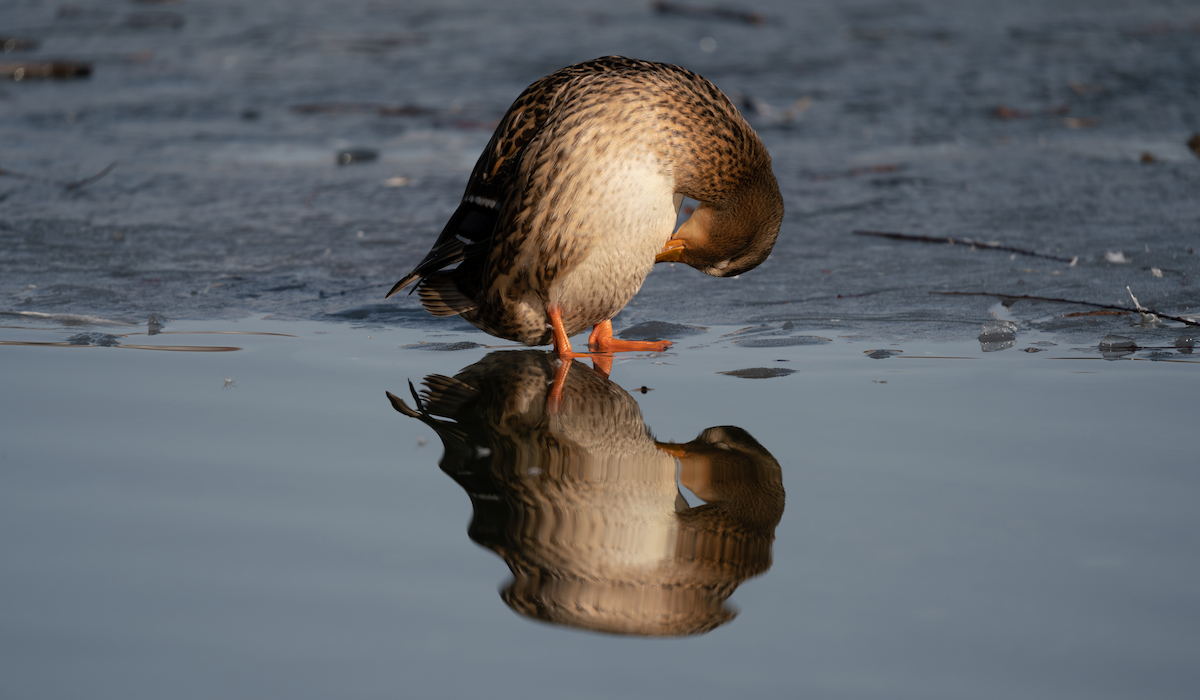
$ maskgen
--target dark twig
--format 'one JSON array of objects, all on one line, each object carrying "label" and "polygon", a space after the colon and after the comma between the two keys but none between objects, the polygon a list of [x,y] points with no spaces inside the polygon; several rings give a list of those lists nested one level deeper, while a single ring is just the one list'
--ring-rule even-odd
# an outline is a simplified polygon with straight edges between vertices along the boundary
[{"label": "dark twig", "polygon": [[887,232],[860,230],[854,230],[853,235],[870,236],[900,240],[954,245],[958,243],[966,244],[973,247],[1007,252],[1069,263],[1075,262],[1078,258],[1066,258],[998,244],[979,241],[967,238],[956,239],[952,237],[937,237]]},{"label": "dark twig", "polygon": [[[929,294],[959,296],[988,296],[1006,299],[1040,301],[1088,306],[1098,308],[1129,312],[1134,311],[1126,307],[1082,301],[1029,295],[1018,295],[984,292],[943,292],[933,291]],[[1135,310],[1145,315],[1154,315],[1190,326],[1200,326],[1199,322],[1176,316],[1165,314],[1152,309],[1142,307]]]},{"label": "dark twig", "polygon": [[84,187],[102,178],[114,169],[117,163],[114,161],[98,173],[89,177],[79,180],[67,183],[64,186],[67,191],[69,191]]},{"label": "dark twig", "polygon": [[117,163],[113,162],[97,174],[81,180],[64,183],[60,183],[44,178],[2,168],[0,168],[0,176],[6,176],[49,184],[58,184],[64,187],[68,191],[80,188],[88,185],[104,177],[114,168]]},{"label": "dark twig", "polygon": [[0,167],[0,176],[5,176],[23,179],[46,182],[40,178]]},{"label": "dark twig", "polygon": [[38,79],[61,79],[84,78],[89,77],[92,71],[92,64],[88,63],[67,61],[58,62],[0,62],[0,78],[7,78],[18,82],[23,80]]},{"label": "dark twig", "polygon": [[698,7],[659,0],[652,5],[656,11],[662,14],[671,14],[702,19],[718,19],[745,23],[754,26],[760,26],[765,24],[766,18],[762,13],[741,11],[717,7]]}]

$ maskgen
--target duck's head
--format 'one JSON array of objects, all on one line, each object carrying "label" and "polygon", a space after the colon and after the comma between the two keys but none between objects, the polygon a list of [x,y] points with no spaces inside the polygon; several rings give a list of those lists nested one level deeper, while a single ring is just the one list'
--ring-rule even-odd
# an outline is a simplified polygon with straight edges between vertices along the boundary
[{"label": "duck's head", "polygon": [[656,258],[656,262],[681,262],[712,276],[723,277],[736,276],[761,264],[769,255],[779,234],[784,212],[783,201],[775,178],[768,162],[764,168],[758,168],[725,197],[711,201],[702,201],[692,214],[676,232]]}]

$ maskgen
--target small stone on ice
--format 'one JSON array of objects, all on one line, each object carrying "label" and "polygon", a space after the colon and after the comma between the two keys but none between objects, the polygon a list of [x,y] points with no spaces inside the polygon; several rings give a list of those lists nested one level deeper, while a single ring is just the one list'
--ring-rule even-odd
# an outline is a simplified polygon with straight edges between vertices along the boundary
[{"label": "small stone on ice", "polygon": [[903,352],[899,350],[879,349],[869,351],[864,351],[867,356],[872,359],[885,359]]},{"label": "small stone on ice", "polygon": [[376,150],[365,148],[339,150],[336,155],[336,161],[339,166],[372,161],[376,160],[380,154]]},{"label": "small stone on ice", "polygon": [[1099,346],[1100,350],[1127,349],[1133,349],[1137,347],[1136,342],[1132,339],[1127,337],[1110,334],[1106,336],[1100,341]]},{"label": "small stone on ice", "polygon": [[87,332],[74,335],[68,338],[66,342],[71,345],[80,346],[90,346],[115,347],[120,345],[118,336],[96,332]]},{"label": "small stone on ice", "polygon": [[980,342],[1001,342],[1015,340],[1017,328],[1016,324],[1009,321],[994,321],[982,324],[981,334],[977,337]]},{"label": "small stone on ice", "polygon": [[734,370],[717,373],[720,374],[742,378],[755,379],[781,377],[796,373],[798,371],[791,369],[774,367],[776,368],[750,368]]}]

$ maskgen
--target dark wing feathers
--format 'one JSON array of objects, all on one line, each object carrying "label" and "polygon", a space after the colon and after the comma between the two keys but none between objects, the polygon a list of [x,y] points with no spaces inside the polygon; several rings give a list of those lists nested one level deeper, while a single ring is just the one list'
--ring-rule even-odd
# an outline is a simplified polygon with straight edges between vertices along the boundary
[{"label": "dark wing feathers", "polygon": [[484,262],[492,246],[492,240],[510,183],[516,179],[522,155],[550,116],[552,104],[559,91],[574,76],[560,72],[537,81],[521,94],[507,112],[475,165],[461,204],[449,221],[427,255],[412,272],[396,283],[386,296],[391,296],[421,278],[420,295],[426,308],[436,315],[453,315],[476,307],[471,295],[459,290],[450,272],[438,274],[446,268],[465,261]]},{"label": "dark wing feathers", "polygon": [[390,297],[419,278],[425,277],[474,255],[486,255],[497,218],[497,208],[464,199],[441,233],[430,251],[412,272],[393,286],[386,296]]}]

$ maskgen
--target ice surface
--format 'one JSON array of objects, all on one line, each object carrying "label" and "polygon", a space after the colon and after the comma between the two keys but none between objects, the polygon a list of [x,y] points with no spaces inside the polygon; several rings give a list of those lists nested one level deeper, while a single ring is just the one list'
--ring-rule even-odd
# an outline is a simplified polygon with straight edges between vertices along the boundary
[{"label": "ice surface", "polygon": [[618,337],[627,340],[642,340],[647,341],[676,339],[703,334],[707,329],[700,327],[660,321],[648,321],[623,329],[617,333]]},{"label": "ice surface", "polygon": [[[457,330],[463,326],[424,315],[415,296],[381,297],[425,253],[454,209],[495,122],[525,86],[559,67],[613,52],[680,64],[707,76],[740,104],[771,152],[788,213],[775,251],[763,265],[735,279],[714,279],[683,265],[657,266],[616,327],[657,320],[696,325],[782,324],[961,339],[997,297],[930,295],[936,291],[1045,296],[1128,306],[1124,288],[1135,274],[1145,307],[1195,316],[1200,258],[1189,252],[1200,215],[1200,161],[1184,145],[1198,125],[1191,80],[1200,70],[1190,31],[1143,31],[1145,27],[1187,27],[1200,20],[1187,3],[866,2],[756,3],[765,24],[746,26],[658,13],[642,2],[599,11],[588,5],[527,4],[343,3],[299,0],[293,3],[176,4],[179,27],[145,27],[125,9],[87,4],[60,16],[46,3],[20,3],[6,9],[5,23],[33,39],[30,54],[93,61],[96,69],[88,80],[7,83],[0,99],[0,309],[90,316],[141,323],[151,312],[174,318],[235,318],[251,314]],[[1128,317],[1060,318],[1079,306],[1013,299],[1012,319],[1076,341],[1126,329]],[[1070,259],[1077,265],[974,248],[864,239],[856,228],[990,241]],[[338,168],[334,155],[354,148],[377,151],[378,159]],[[117,168],[86,186],[68,190],[63,185],[95,174],[116,160]],[[1150,330],[1146,343],[1169,344],[1178,327]],[[322,104],[374,105],[371,109],[294,110]],[[1107,263],[1108,251],[1121,251],[1130,264]],[[1001,103],[1023,118],[996,118]],[[699,48],[704,36],[716,41],[716,51]]]},{"label": "ice surface", "polygon": [[456,351],[484,347],[482,344],[468,341],[446,343],[442,342],[424,342],[402,345],[401,348],[408,349],[416,349],[430,351]]},{"label": "ice surface", "polygon": [[829,338],[807,335],[799,335],[797,336],[762,338],[752,338],[733,341],[737,344],[743,347],[751,347],[755,348],[768,347],[779,347],[809,345],[819,345],[832,342]]}]

